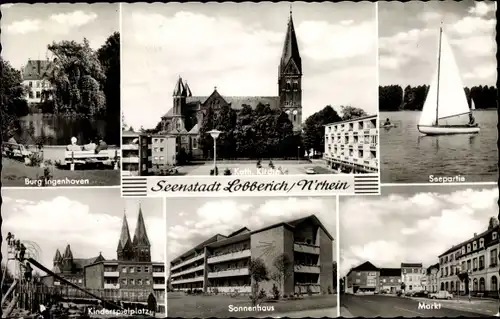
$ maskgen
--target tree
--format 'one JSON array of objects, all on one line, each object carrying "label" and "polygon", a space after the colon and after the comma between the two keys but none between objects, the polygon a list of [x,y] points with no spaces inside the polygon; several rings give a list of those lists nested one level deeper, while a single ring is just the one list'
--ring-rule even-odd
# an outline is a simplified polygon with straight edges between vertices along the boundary
[{"label": "tree", "polygon": [[288,279],[292,275],[294,271],[293,267],[293,263],[288,254],[284,253],[283,253],[274,258],[273,265],[276,270],[275,271],[272,275],[272,279],[277,282],[278,282],[280,286],[283,282],[284,285]]},{"label": "tree", "polygon": [[266,266],[263,261],[259,258],[255,258],[250,261],[249,270],[251,276],[252,282],[252,291],[250,297],[252,301],[252,306],[258,305],[264,298],[259,290],[259,286],[260,282],[269,280],[269,274]]},{"label": "tree", "polygon": [[397,85],[391,85],[387,86],[379,86],[379,111],[399,111],[402,105],[403,99],[403,90],[401,86]]},{"label": "tree", "polygon": [[153,293],[150,293],[147,300],[147,306],[148,310],[154,314],[156,312],[157,308],[157,302],[155,297]]},{"label": "tree", "polygon": [[208,157],[208,155],[213,147],[213,140],[208,132],[214,128],[214,116],[215,116],[213,108],[210,105],[204,112],[202,121],[199,132],[199,146],[203,151],[204,157]]},{"label": "tree", "polygon": [[368,115],[363,109],[350,106],[341,106],[342,120],[344,121],[366,116]]},{"label": "tree", "polygon": [[18,118],[28,114],[28,105],[25,96],[25,89],[22,83],[21,73],[12,67],[9,62],[0,57],[1,69],[0,94],[0,107],[2,139],[6,140],[14,135],[20,128]]},{"label": "tree", "polygon": [[302,138],[305,150],[313,149],[315,151],[319,153],[323,153],[324,151],[325,128],[324,125],[340,121],[342,120],[336,111],[329,105],[324,108],[308,117],[305,122],[304,127],[304,132]]},{"label": "tree", "polygon": [[84,38],[82,44],[75,41],[68,41],[54,42],[47,47],[56,57],[53,62],[53,67],[49,79],[53,86],[52,94],[54,101],[54,108],[56,113],[73,114],[80,114],[93,116],[105,113],[106,98],[102,89],[105,83],[106,78],[97,55],[90,47],[89,41]]},{"label": "tree", "polygon": [[120,111],[120,34],[116,31],[107,39],[105,43],[97,52],[97,56],[101,64],[105,77],[103,88],[106,104],[105,114],[107,122],[106,129],[108,138],[110,139],[110,143],[119,143],[119,128],[118,124]]},{"label": "tree", "polygon": [[488,226],[488,230],[494,229],[494,228],[499,226],[499,220],[495,217],[490,217]]}]

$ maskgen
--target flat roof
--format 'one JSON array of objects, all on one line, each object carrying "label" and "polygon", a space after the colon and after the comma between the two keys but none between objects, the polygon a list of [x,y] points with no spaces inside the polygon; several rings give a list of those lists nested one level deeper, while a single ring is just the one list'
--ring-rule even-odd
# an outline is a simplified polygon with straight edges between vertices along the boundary
[{"label": "flat roof", "polygon": [[322,126],[327,126],[340,124],[352,122],[355,122],[368,119],[377,118],[377,115],[367,115],[369,116],[360,117],[348,120],[336,122],[329,123]]}]

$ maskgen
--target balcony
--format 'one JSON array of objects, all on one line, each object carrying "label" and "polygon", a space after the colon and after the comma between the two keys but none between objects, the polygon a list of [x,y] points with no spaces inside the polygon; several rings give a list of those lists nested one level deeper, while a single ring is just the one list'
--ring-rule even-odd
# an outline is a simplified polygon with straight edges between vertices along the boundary
[{"label": "balcony", "polygon": [[120,289],[120,284],[116,283],[117,284],[109,284],[105,283],[104,285],[104,289]]},{"label": "balcony", "polygon": [[294,245],[294,251],[304,253],[314,254],[319,255],[320,253],[320,248],[321,247],[308,244],[296,243]]},{"label": "balcony", "polygon": [[119,272],[117,271],[105,271],[104,273],[104,277],[119,277]]},{"label": "balcony", "polygon": [[251,257],[251,251],[250,249],[246,249],[246,250],[230,253],[217,256],[209,257],[207,260],[208,264],[220,263],[221,262],[232,260],[247,258]]},{"label": "balcony", "polygon": [[320,272],[320,266],[311,266],[295,265],[294,267],[294,271],[300,273],[308,273],[319,274]]},{"label": "balcony", "polygon": [[204,259],[205,255],[204,253],[199,255],[198,255],[182,262],[172,267],[171,266],[171,271],[172,271],[181,267],[189,264],[199,260]]},{"label": "balcony", "polygon": [[185,279],[172,280],[172,284],[178,284],[189,283],[201,281],[204,281],[204,277],[203,276],[199,276],[197,277],[196,277]]},{"label": "balcony", "polygon": [[202,265],[185,270],[177,273],[173,273],[171,274],[172,278],[177,277],[182,275],[187,274],[198,271],[204,270],[205,265],[203,263]]},{"label": "balcony", "polygon": [[250,274],[249,269],[247,268],[241,268],[237,269],[230,269],[221,271],[213,272],[208,273],[208,278],[219,278],[237,276],[246,276]]},{"label": "balcony", "polygon": [[135,164],[139,163],[139,157],[123,157],[122,159],[122,163]]},{"label": "balcony", "polygon": [[166,284],[164,283],[162,284],[153,284],[153,289],[156,290],[165,290],[166,288]]},{"label": "balcony", "polygon": [[152,274],[154,278],[163,277],[167,276],[166,275],[166,273],[164,272],[153,272]]},{"label": "balcony", "polygon": [[123,144],[121,147],[122,150],[139,150],[139,145],[137,144]]}]

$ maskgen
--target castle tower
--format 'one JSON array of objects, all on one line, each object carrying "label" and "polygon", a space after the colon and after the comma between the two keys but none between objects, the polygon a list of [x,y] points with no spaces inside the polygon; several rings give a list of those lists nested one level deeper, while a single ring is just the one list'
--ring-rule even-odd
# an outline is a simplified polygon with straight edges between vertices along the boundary
[{"label": "castle tower", "polygon": [[292,11],[290,8],[290,15],[287,28],[282,55],[279,66],[278,83],[280,102],[280,106],[289,116],[290,121],[293,123],[294,129],[296,131],[300,130],[302,119],[302,82],[302,64],[293,22]]},{"label": "castle tower", "polygon": [[121,232],[117,249],[117,259],[121,261],[133,260],[133,251],[129,228],[126,215],[124,213],[122,225]]},{"label": "castle tower", "polygon": [[134,252],[134,258],[136,261],[149,262],[151,261],[151,253],[150,248],[151,246],[147,234],[144,220],[141,207],[139,207],[139,212],[138,219],[132,244]]},{"label": "castle tower", "polygon": [[65,251],[62,257],[61,268],[62,271],[65,272],[71,272],[73,269],[73,255],[69,244],[68,244],[65,249]]}]

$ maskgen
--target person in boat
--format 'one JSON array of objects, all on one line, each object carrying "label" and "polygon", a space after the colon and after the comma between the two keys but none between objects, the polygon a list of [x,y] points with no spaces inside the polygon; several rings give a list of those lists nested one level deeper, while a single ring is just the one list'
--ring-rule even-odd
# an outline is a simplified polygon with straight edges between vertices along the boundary
[{"label": "person in boat", "polygon": [[392,124],[389,118],[386,118],[386,120],[383,125],[385,127],[392,126]]},{"label": "person in boat", "polygon": [[473,115],[471,114],[473,113],[469,113],[469,121],[468,125],[470,126],[474,126],[475,124],[475,119]]}]

